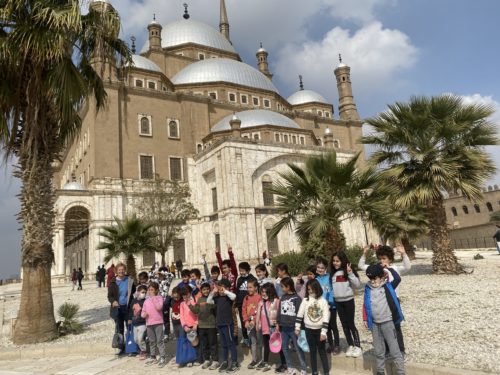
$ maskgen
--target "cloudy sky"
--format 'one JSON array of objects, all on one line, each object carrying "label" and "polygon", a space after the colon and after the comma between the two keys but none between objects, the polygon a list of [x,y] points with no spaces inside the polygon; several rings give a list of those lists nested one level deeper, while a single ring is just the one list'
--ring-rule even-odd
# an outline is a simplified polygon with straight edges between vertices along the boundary
[{"label": "cloudy sky", "polygon": [[[385,109],[387,104],[398,100],[405,101],[412,95],[433,95],[449,92],[464,96],[469,101],[487,103],[498,109],[495,119],[500,124],[500,82],[498,70],[500,54],[498,46],[500,2],[495,0],[307,0],[226,0],[233,44],[246,63],[256,66],[255,52],[261,41],[270,54],[270,68],[274,75],[274,81],[283,96],[287,97],[298,88],[298,74],[303,75],[305,87],[319,92],[337,106],[338,99],[333,70],[338,63],[338,54],[342,53],[343,61],[350,66],[355,99],[362,117],[369,117]],[[188,1],[191,18],[210,24],[217,28],[219,21],[219,0],[110,0],[120,13],[122,20],[122,38],[128,40],[134,34],[139,50],[148,36],[146,27],[155,12],[158,23],[165,24],[182,18],[183,2]],[[16,195],[19,189],[19,183],[10,177],[10,167],[0,172],[0,279],[18,273],[20,234],[14,216],[18,209]],[[500,164],[500,150],[492,147],[491,152]],[[491,182],[500,182],[498,175]]]}]

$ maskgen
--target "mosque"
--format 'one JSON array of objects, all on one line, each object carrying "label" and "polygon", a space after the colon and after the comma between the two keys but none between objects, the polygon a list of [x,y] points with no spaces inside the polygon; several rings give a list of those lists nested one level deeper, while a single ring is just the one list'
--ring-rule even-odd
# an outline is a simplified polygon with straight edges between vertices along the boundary
[{"label": "mosque", "polygon": [[[273,195],[264,191],[290,163],[300,164],[309,156],[331,148],[336,149],[340,160],[347,160],[364,149],[356,141],[361,135],[362,124],[353,98],[349,66],[341,62],[334,70],[339,98],[337,109],[320,94],[304,88],[301,79],[299,90],[288,96],[280,92],[273,83],[268,63],[269,53],[261,46],[256,53],[256,61],[249,64],[243,62],[230,37],[230,27],[225,1],[220,0],[220,20],[219,29],[190,18],[187,9],[179,20],[163,26],[154,19],[147,26],[148,40],[137,55],[133,44],[133,63],[124,70],[111,58],[100,59],[108,101],[106,110],[97,111],[91,100],[81,108],[82,126],[81,133],[66,149],[61,162],[55,167],[54,182],[56,189],[56,215],[54,243],[55,260],[53,275],[62,277],[78,266],[92,274],[105,257],[104,250],[96,250],[100,228],[113,224],[113,217],[122,218],[134,213],[133,202],[144,181],[158,177],[190,184],[192,202],[199,212],[199,216],[185,225],[182,235],[176,240],[167,255],[168,263],[180,258],[187,266],[199,264],[201,254],[206,253],[208,262],[215,262],[214,247],[232,243],[238,260],[257,261],[264,250],[273,255],[300,248],[293,231],[282,231],[277,238],[269,238],[269,230],[279,220]],[[344,223],[343,229],[349,244],[366,242],[366,228],[360,220]],[[90,6],[99,11],[116,12],[108,0],[92,0]],[[136,260],[138,268],[151,266],[156,258],[146,254]]]}]

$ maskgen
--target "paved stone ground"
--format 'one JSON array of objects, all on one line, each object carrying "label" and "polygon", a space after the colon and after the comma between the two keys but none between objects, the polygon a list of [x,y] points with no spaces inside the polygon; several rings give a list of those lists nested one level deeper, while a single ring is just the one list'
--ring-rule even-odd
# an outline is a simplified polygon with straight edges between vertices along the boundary
[{"label": "paved stone ground", "polygon": [[[104,355],[100,357],[82,357],[74,356],[12,361],[0,361],[0,375],[35,375],[39,374],[50,375],[86,375],[109,374],[130,374],[128,375],[142,374],[153,375],[170,373],[174,372],[183,375],[213,374],[214,375],[219,374],[218,371],[213,371],[203,370],[199,367],[177,369],[176,365],[169,365],[160,370],[157,366],[145,366],[143,362],[134,357],[124,357],[118,358],[112,355]],[[254,370],[247,370],[245,361],[242,367],[237,373],[242,375],[259,374]],[[336,375],[353,375],[356,373],[342,370],[333,369],[330,371]],[[274,374],[274,371],[270,371],[269,374]]]}]

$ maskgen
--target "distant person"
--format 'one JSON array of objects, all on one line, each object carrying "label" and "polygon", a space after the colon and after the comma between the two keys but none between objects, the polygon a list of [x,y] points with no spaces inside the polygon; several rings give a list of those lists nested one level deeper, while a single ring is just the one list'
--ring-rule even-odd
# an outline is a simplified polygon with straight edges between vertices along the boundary
[{"label": "distant person", "polygon": [[175,262],[176,270],[177,268],[178,278],[181,278],[181,273],[183,269],[183,264],[181,259],[179,259]]},{"label": "distant person", "polygon": [[176,269],[175,262],[172,262],[170,266],[170,270],[169,268],[170,273],[172,273],[175,277],[176,273]]},{"label": "distant person", "polygon": [[72,290],[73,292],[77,283],[78,275],[77,270],[74,268],[71,274],[72,288]]},{"label": "distant person", "polygon": [[105,286],[106,272],[105,266],[104,263],[101,267],[99,276],[99,280],[100,282],[99,287]]},{"label": "distant person", "polygon": [[99,266],[98,265],[97,270],[95,274],[96,285],[98,288],[101,287],[100,279],[100,275],[101,267]]},{"label": "distant person", "polygon": [[107,281],[106,286],[109,288],[111,282],[115,276],[115,266],[113,263],[107,270],[106,275],[107,273]]},{"label": "distant person", "polygon": [[78,290],[82,290],[82,281],[84,277],[84,274],[81,267],[79,267],[78,270],[77,274],[78,284]]},{"label": "distant person", "polygon": [[493,237],[495,239],[496,243],[497,250],[500,256],[500,224],[496,224],[497,230]]}]

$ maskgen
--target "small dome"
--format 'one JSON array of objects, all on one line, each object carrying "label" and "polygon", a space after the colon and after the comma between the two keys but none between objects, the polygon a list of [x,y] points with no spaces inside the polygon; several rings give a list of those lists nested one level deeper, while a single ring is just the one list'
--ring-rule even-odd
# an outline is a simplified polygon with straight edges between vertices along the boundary
[{"label": "small dome", "polygon": [[[190,19],[186,20],[181,20],[167,24],[162,29],[161,36],[162,40],[161,45],[164,48],[173,47],[189,43],[192,43],[217,49],[229,52],[236,53],[236,51],[229,41],[217,30],[207,24]],[[149,41],[146,42],[141,51],[141,52],[146,52],[149,48]]]},{"label": "small dome", "polygon": [[283,115],[273,111],[256,109],[258,110],[248,110],[229,115],[225,117],[215,125],[212,127],[211,132],[231,130],[230,122],[235,115],[241,122],[240,128],[245,128],[268,125],[300,129],[300,126],[295,121]]},{"label": "small dome", "polygon": [[62,189],[65,190],[81,191],[86,190],[81,184],[75,181],[71,182],[70,182],[64,185]]},{"label": "small dome", "polygon": [[278,93],[277,89],[273,84],[266,76],[256,69],[247,64],[234,60],[222,58],[207,59],[196,62],[189,65],[176,74],[171,80],[175,85],[204,83],[215,82],[225,82],[232,83],[243,86],[271,91]]},{"label": "small dome", "polygon": [[299,90],[290,96],[287,100],[291,105],[298,105],[308,103],[312,103],[316,102],[324,104],[330,104],[323,96],[316,92],[311,90]]},{"label": "small dome", "polygon": [[347,65],[341,62],[340,62],[338,66],[336,67],[338,68],[347,67]]},{"label": "small dome", "polygon": [[134,67],[140,69],[152,71],[159,72],[161,73],[162,71],[154,62],[142,56],[138,55],[132,55],[132,67]]}]

